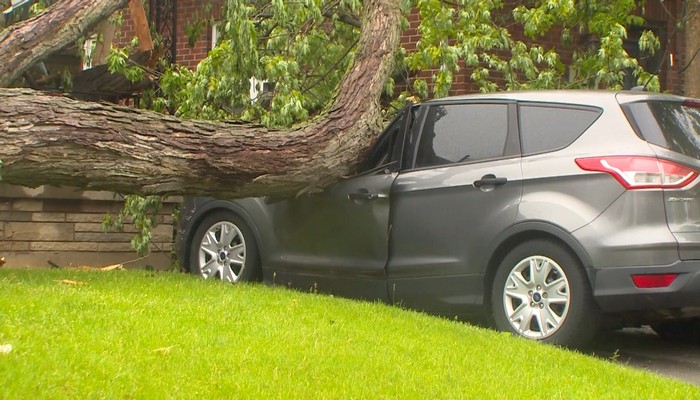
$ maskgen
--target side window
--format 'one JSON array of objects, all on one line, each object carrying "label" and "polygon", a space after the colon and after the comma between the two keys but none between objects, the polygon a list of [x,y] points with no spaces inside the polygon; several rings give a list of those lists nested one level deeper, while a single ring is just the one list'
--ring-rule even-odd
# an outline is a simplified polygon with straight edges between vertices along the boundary
[{"label": "side window", "polygon": [[508,104],[449,104],[432,106],[428,109],[417,151],[415,164],[417,168],[502,157],[504,156],[508,134]]},{"label": "side window", "polygon": [[572,143],[595,122],[602,112],[602,110],[595,108],[568,107],[564,105],[541,105],[520,105],[519,110],[519,122],[523,154],[528,155],[558,150],[568,146]]},{"label": "side window", "polygon": [[407,112],[403,111],[385,130],[381,135],[367,157],[361,168],[361,173],[365,173],[379,169],[385,166],[390,170],[396,169],[392,165],[388,165],[392,162],[392,155],[396,145],[396,141],[400,136],[406,117]]}]

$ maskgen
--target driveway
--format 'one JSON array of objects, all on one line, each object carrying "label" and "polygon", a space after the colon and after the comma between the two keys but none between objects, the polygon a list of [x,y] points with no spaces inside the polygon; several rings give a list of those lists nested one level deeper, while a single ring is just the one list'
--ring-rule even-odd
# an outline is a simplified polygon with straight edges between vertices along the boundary
[{"label": "driveway", "polygon": [[662,340],[648,327],[630,328],[617,331],[603,333],[591,347],[590,353],[603,358],[615,358],[620,363],[654,372],[666,376],[695,384],[700,386],[700,344],[688,344],[678,343]]}]

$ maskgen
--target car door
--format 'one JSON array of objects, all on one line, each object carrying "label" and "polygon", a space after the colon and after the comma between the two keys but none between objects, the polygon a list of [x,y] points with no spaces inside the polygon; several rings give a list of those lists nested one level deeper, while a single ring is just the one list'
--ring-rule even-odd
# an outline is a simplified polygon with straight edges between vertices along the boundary
[{"label": "car door", "polygon": [[485,253],[492,239],[515,221],[522,191],[519,141],[517,131],[517,109],[514,102],[492,101],[461,103],[427,103],[421,111],[422,123],[412,131],[406,153],[414,159],[394,182],[392,190],[392,212],[389,262],[387,268],[390,300],[408,307],[424,310],[432,313],[453,315],[469,312],[471,306],[482,304],[484,292],[484,271],[489,255]]},{"label": "car door", "polygon": [[387,256],[389,210],[389,193],[397,174],[401,145],[409,111],[404,109],[380,137],[365,162],[359,175],[339,182],[319,193],[308,194],[280,202],[271,207],[276,247],[270,257],[276,282],[307,290],[329,292],[348,297],[387,300],[385,267]]}]

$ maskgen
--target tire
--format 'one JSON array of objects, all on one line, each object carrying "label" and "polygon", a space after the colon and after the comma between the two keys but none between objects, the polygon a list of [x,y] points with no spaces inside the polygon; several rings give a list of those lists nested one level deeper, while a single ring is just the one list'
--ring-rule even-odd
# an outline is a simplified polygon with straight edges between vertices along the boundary
[{"label": "tire", "polygon": [[700,344],[700,319],[696,318],[695,319],[677,320],[668,320],[659,322],[651,325],[651,327],[663,340],[678,342],[686,344]]},{"label": "tire", "polygon": [[251,229],[240,217],[229,211],[219,210],[209,215],[200,222],[190,243],[189,266],[190,272],[206,279],[212,278],[230,281],[234,283],[242,281],[260,281],[261,274],[258,247]]},{"label": "tire", "polygon": [[598,308],[593,300],[588,278],[579,260],[566,249],[554,242],[542,239],[522,243],[507,254],[500,264],[496,272],[491,294],[491,302],[492,314],[496,328],[526,338],[568,347],[581,347],[590,341],[598,332],[601,320]]}]

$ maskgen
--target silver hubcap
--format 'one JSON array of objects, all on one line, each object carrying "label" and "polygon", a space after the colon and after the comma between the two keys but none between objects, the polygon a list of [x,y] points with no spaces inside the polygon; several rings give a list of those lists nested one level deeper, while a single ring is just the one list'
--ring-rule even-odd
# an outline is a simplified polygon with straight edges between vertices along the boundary
[{"label": "silver hubcap", "polygon": [[238,227],[231,222],[223,221],[215,224],[208,229],[201,242],[198,257],[201,274],[206,279],[214,277],[232,282],[237,282],[245,266],[245,260],[246,250],[244,237]]},{"label": "silver hubcap", "polygon": [[531,256],[519,262],[511,271],[506,281],[503,296],[503,304],[507,318],[516,332],[525,337],[535,339],[544,339],[555,333],[561,326],[569,311],[570,297],[569,284],[565,274],[559,265],[550,258],[542,256]]}]

